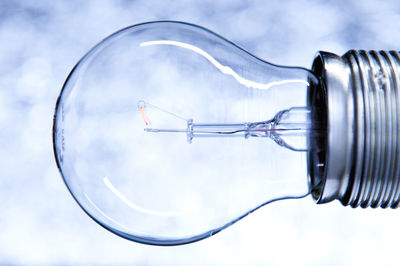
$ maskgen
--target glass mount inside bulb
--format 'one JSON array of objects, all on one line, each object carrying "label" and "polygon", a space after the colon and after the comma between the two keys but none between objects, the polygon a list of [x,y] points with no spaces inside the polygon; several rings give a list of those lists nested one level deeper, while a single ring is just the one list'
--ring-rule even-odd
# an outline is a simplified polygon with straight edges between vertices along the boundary
[{"label": "glass mount inside bulb", "polygon": [[[141,114],[145,126],[144,131],[151,133],[186,133],[187,143],[192,143],[193,138],[228,137],[242,137],[247,138],[252,137],[271,138],[278,144],[291,150],[298,151],[307,151],[307,137],[309,136],[311,128],[310,115],[310,110],[306,107],[293,107],[289,109],[278,112],[272,119],[258,122],[228,123],[197,123],[191,118],[188,119],[142,100],[137,103],[138,110]],[[162,128],[154,127],[147,113],[150,110],[163,113],[182,121],[186,122],[186,128]],[[295,144],[289,144],[284,140],[293,136],[304,138],[300,140],[298,138]]]}]

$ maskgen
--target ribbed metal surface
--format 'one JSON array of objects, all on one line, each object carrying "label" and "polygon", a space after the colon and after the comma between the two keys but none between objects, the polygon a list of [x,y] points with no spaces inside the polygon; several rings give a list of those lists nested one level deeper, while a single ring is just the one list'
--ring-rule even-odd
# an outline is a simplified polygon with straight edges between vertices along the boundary
[{"label": "ribbed metal surface", "polygon": [[351,73],[354,98],[355,121],[354,122],[355,132],[353,161],[351,173],[351,180],[347,188],[347,196],[342,198],[341,202],[345,205],[367,207],[385,207],[397,208],[400,200],[400,98],[400,57],[398,52],[374,51],[350,51],[342,57],[349,64]]}]

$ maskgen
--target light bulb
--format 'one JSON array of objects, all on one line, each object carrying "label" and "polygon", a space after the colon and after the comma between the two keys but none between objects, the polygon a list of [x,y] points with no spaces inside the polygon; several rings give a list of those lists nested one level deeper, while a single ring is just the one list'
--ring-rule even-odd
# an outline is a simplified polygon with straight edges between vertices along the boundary
[{"label": "light bulb", "polygon": [[[87,53],[75,66],[64,85],[56,106],[53,137],[56,161],[65,182],[73,196],[86,213],[105,228],[125,238],[146,244],[171,245],[190,243],[215,234],[263,205],[280,199],[301,198],[311,193],[319,204],[338,198],[344,204],[368,206],[397,206],[398,198],[397,165],[397,134],[390,139],[393,151],[383,144],[378,147],[388,155],[379,161],[383,165],[373,174],[376,165],[369,164],[367,178],[359,173],[365,165],[364,158],[378,146],[370,145],[369,150],[362,154],[366,142],[377,135],[366,137],[360,126],[370,122],[362,120],[359,91],[369,87],[354,78],[356,71],[367,69],[369,65],[356,67],[351,58],[361,58],[365,54],[353,52],[343,57],[320,53],[314,61],[313,72],[308,69],[273,65],[254,56],[218,35],[202,27],[180,22],[164,21],[139,24],[120,30],[104,40]],[[380,122],[379,135],[397,133],[396,109],[382,106],[387,90],[394,94],[399,88],[388,85],[396,81],[389,73],[393,68],[393,64],[376,75],[376,80],[383,92],[378,96],[379,108],[370,107],[371,112],[387,110],[395,124],[387,132],[388,123]],[[385,196],[379,197],[367,189],[378,186]],[[381,53],[394,60],[398,60],[397,53]],[[391,172],[382,169],[390,166]],[[374,160],[380,156],[377,151]]]}]

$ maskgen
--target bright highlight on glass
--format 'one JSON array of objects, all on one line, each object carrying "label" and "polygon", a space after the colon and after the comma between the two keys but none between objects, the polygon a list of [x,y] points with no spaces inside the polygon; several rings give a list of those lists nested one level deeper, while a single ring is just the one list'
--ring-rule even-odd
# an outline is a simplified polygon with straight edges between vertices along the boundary
[{"label": "bright highlight on glass", "polygon": [[65,182],[75,199],[87,214],[104,227],[125,238],[146,244],[169,245],[184,244],[211,236],[267,203],[282,199],[303,197],[309,195],[311,189],[308,181],[307,154],[310,149],[310,134],[317,134],[319,129],[312,123],[308,92],[318,79],[306,69],[272,65],[256,57],[207,29],[181,22],[151,22],[128,27],[108,37],[92,49],[78,62],[65,83],[57,103],[54,125],[54,145],[57,163]]}]

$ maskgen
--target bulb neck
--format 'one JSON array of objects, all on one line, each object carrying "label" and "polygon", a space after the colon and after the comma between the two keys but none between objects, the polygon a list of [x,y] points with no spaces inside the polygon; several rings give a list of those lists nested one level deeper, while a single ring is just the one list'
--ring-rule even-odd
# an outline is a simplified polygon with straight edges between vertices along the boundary
[{"label": "bulb neck", "polygon": [[367,207],[397,208],[400,200],[400,57],[399,52],[391,51],[357,51],[351,50],[341,57],[330,53],[319,52],[314,61],[312,69],[321,78],[321,83],[310,89],[309,102],[312,107],[312,119],[320,124],[325,118],[327,134],[323,137],[309,139],[313,148],[309,154],[310,183],[313,189],[313,196],[317,203],[325,203],[337,199],[344,205]]}]

